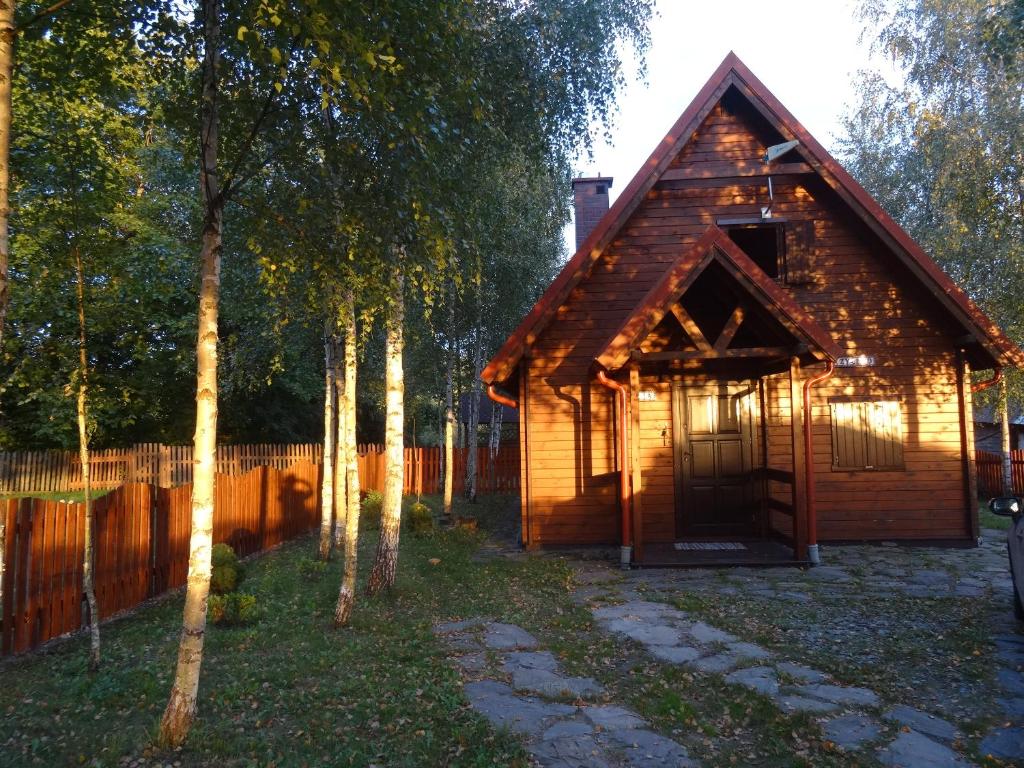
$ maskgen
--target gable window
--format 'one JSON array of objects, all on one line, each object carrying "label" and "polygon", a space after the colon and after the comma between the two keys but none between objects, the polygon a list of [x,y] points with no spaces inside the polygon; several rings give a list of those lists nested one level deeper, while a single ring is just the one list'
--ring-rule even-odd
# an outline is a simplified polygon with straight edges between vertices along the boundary
[{"label": "gable window", "polygon": [[834,470],[895,470],[904,468],[902,410],[899,400],[830,400],[832,436],[832,465]]},{"label": "gable window", "polygon": [[725,232],[736,245],[770,277],[777,278],[781,276],[784,254],[784,237],[782,224],[753,224],[724,227]]}]

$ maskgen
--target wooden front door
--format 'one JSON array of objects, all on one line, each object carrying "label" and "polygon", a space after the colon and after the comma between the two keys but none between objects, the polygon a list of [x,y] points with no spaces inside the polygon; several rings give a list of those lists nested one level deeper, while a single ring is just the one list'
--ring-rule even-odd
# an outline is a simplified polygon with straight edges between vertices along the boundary
[{"label": "wooden front door", "polygon": [[751,536],[755,534],[758,506],[755,492],[753,450],[753,427],[749,404],[755,386],[749,383],[722,382],[717,384],[690,387],[679,385],[673,388],[673,439],[676,491],[676,535],[680,538]]}]

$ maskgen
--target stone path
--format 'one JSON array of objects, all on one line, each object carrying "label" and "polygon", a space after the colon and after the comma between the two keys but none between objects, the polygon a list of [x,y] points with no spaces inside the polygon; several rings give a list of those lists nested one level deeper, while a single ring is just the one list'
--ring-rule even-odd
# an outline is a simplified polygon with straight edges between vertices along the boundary
[{"label": "stone path", "polygon": [[1002,759],[1024,759],[1024,637],[1015,633],[995,636],[996,653],[1000,663],[996,678],[1001,694],[997,702],[1005,716],[1006,724],[994,729],[982,740],[979,748],[982,754],[989,755]]},{"label": "stone path", "polygon": [[693,620],[687,613],[663,603],[634,599],[613,605],[587,603],[600,628],[635,640],[650,654],[667,663],[681,665],[700,673],[722,675],[727,683],[743,686],[771,699],[782,711],[807,713],[819,716],[824,735],[843,751],[871,750],[882,765],[910,768],[959,768],[973,765],[949,746],[961,736],[951,723],[910,707],[883,708],[881,698],[871,689],[834,684],[825,672],[776,658],[770,651],[701,621]]},{"label": "stone path", "polygon": [[[498,728],[505,728],[521,736],[529,752],[542,766],[553,768],[682,768],[698,765],[681,745],[649,729],[647,721],[631,710],[606,702],[603,687],[591,678],[565,676],[552,652],[542,649],[537,639],[518,626],[479,619],[437,625],[433,631],[444,641],[467,680],[463,690],[472,707]],[[502,679],[498,679],[494,669],[500,669]]]}]

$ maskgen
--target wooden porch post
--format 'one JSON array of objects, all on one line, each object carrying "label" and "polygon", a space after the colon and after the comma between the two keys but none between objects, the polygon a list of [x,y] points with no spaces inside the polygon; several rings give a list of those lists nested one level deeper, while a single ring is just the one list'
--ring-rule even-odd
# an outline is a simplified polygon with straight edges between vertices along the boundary
[{"label": "wooden porch post", "polygon": [[965,510],[965,520],[967,531],[971,538],[976,540],[979,535],[977,470],[975,456],[973,408],[973,399],[970,385],[971,379],[971,370],[962,350],[957,350],[957,382],[962,462],[964,478]]},{"label": "wooden porch post", "polygon": [[793,538],[795,559],[804,561],[807,557],[808,527],[806,489],[806,464],[805,447],[803,437],[803,419],[810,416],[803,413],[803,397],[800,379],[800,362],[798,357],[792,357],[790,361],[789,381],[790,385],[791,429],[793,480]]},{"label": "wooden porch post", "polygon": [[628,422],[631,433],[629,440],[630,451],[632,490],[633,556],[634,562],[642,563],[643,559],[642,515],[642,486],[640,441],[641,435],[639,405],[639,396],[640,384],[638,363],[632,362],[630,366],[630,403],[631,417]]}]

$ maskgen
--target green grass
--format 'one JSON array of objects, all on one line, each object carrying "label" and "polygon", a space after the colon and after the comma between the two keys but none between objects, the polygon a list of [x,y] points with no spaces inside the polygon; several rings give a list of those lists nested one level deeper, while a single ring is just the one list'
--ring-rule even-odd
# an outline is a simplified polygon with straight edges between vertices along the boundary
[{"label": "green grass", "polygon": [[[59,492],[6,493],[0,493],[0,499],[21,498],[37,498],[46,500],[76,502],[80,502],[84,501],[84,491],[61,491]],[[107,489],[93,489],[92,496],[94,500],[106,495],[114,489],[112,487]]]},{"label": "green grass", "polygon": [[[403,531],[398,583],[392,593],[370,601],[360,593],[351,627],[338,632],[330,625],[340,577],[340,557],[321,572],[302,565],[312,557],[315,541],[307,536],[248,564],[243,590],[257,595],[263,615],[250,627],[209,627],[203,667],[198,720],[184,748],[172,753],[157,751],[151,743],[169,691],[177,647],[182,599],[180,594],[103,627],[103,670],[92,676],[86,670],[87,641],[79,636],[51,649],[0,664],[0,752],[2,765],[122,765],[133,760],[188,766],[312,765],[365,766],[527,766],[529,760],[517,738],[494,730],[468,707],[461,690],[461,680],[430,628],[437,622],[483,615],[519,624],[558,654],[568,673],[595,676],[609,688],[608,700],[638,709],[661,732],[684,743],[706,766],[856,765],[853,759],[827,751],[817,726],[805,718],[784,716],[769,701],[717,679],[655,662],[636,645],[596,630],[589,612],[571,601],[572,572],[564,559],[553,556],[490,557],[481,548],[486,530],[507,530],[519,507],[513,497],[487,497],[456,512],[477,515],[483,532],[450,531],[418,536]],[[376,544],[376,531],[367,531],[360,548],[364,575]]]},{"label": "green grass", "polygon": [[1012,518],[999,516],[994,514],[989,510],[987,501],[979,504],[979,523],[981,528],[987,528],[999,530],[1008,530],[1012,524]]}]

